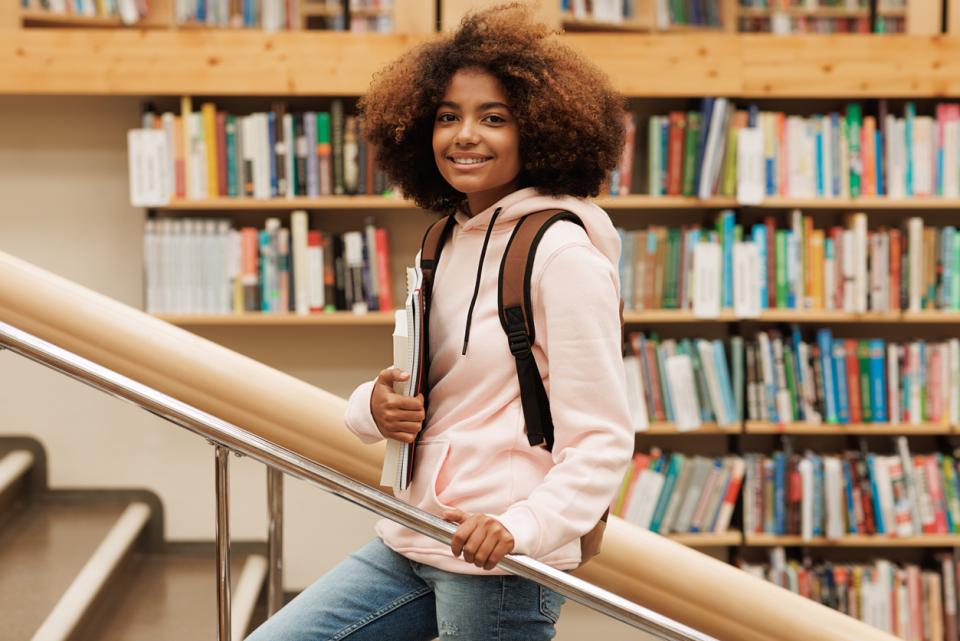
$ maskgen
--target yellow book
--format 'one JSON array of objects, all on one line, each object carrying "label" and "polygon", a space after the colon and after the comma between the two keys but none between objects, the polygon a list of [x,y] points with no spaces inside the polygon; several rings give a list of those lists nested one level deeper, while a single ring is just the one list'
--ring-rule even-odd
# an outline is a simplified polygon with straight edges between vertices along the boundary
[{"label": "yellow book", "polygon": [[191,177],[190,156],[191,143],[190,136],[190,129],[188,125],[189,119],[192,112],[192,100],[190,96],[181,96],[181,141],[183,153],[183,196],[186,197],[190,194],[187,188]]},{"label": "yellow book", "polygon": [[216,109],[213,103],[208,102],[201,105],[201,111],[203,118],[203,125],[207,165],[207,171],[208,197],[214,197],[219,196],[218,186],[217,146],[216,123]]},{"label": "yellow book", "polygon": [[824,309],[823,267],[824,255],[824,241],[825,235],[823,229],[813,229],[810,233],[809,241],[810,251],[810,290],[813,309]]}]

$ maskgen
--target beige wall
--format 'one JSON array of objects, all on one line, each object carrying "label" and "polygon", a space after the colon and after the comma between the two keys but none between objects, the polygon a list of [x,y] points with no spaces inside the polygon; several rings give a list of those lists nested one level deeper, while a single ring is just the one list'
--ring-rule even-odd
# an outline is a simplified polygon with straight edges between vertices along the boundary
[{"label": "beige wall", "polygon": [[[142,228],[144,212],[128,205],[125,131],[138,123],[138,100],[130,98],[3,97],[0,106],[0,249],[131,305],[141,307]],[[11,354],[0,355],[0,434],[30,434],[45,444],[50,462],[50,485],[57,488],[148,488],[160,496],[165,509],[168,540],[212,540],[214,532],[212,448],[200,438],[140,410]],[[377,374],[390,347],[387,328],[236,328],[202,331],[205,336],[345,397],[357,384]],[[286,588],[300,590],[350,551],[372,537],[373,515],[300,482],[286,479]],[[238,539],[265,539],[265,475],[262,465],[235,457],[231,459],[232,535]],[[574,605],[567,607],[559,639],[582,639],[590,632],[610,641],[641,638],[631,630]],[[397,243],[394,266],[404,264],[403,247],[412,252],[424,218],[411,219],[409,213],[377,214],[394,232]]]}]

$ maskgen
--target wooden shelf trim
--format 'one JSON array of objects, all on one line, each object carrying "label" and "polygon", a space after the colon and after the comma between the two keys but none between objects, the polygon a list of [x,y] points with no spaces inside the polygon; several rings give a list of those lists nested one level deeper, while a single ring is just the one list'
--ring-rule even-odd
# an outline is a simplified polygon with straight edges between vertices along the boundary
[{"label": "wooden shelf trim", "polygon": [[120,27],[124,26],[119,16],[90,16],[72,13],[60,13],[48,10],[38,9],[22,9],[20,13],[21,21],[25,24],[47,25],[71,27]]},{"label": "wooden shelf trim", "polygon": [[742,544],[742,535],[740,531],[735,529],[731,529],[724,533],[672,533],[665,536],[674,541],[690,547],[720,547],[737,546]]},{"label": "wooden shelf trim", "polygon": [[[0,44],[0,94],[133,95],[167,95],[354,96],[364,94],[373,74],[403,51],[430,36],[416,35],[288,31],[268,34],[258,30],[186,32],[172,29],[22,29],[10,31]],[[583,53],[610,76],[616,88],[629,97],[675,97],[724,96],[749,98],[772,97],[934,97],[960,94],[960,37],[948,36],[817,34],[780,37],[763,34],[732,34],[701,32],[685,34],[564,33],[560,40]]]},{"label": "wooden shelf trim", "polygon": [[829,540],[823,537],[817,537],[804,541],[801,536],[793,535],[782,536],[778,535],[748,533],[743,536],[745,546],[766,547],[781,546],[842,547],[879,547],[892,548],[896,547],[911,548],[944,547],[952,547],[960,545],[960,535],[955,534],[937,535],[928,535],[905,537],[898,537],[883,535],[848,535],[836,540]]},{"label": "wooden shelf trim", "polygon": [[697,429],[680,431],[674,423],[656,422],[650,424],[647,430],[637,432],[636,434],[641,436],[658,435],[681,435],[686,436],[709,435],[736,434],[741,432],[742,426],[738,424],[722,427],[715,423],[709,423],[703,424]]},{"label": "wooden shelf trim", "polygon": [[394,312],[371,312],[364,314],[356,314],[344,311],[338,311],[304,315],[281,313],[254,313],[210,315],[206,314],[156,314],[155,316],[172,324],[187,327],[229,327],[294,326],[383,326],[392,327],[394,323]]},{"label": "wooden shelf trim", "polygon": [[757,421],[747,421],[744,426],[744,432],[748,434],[769,434],[842,435],[846,434],[857,435],[929,435],[952,434],[955,430],[950,424],[922,423],[918,425],[907,424],[871,423],[843,424],[828,424],[814,425],[802,423],[787,424],[783,425],[769,422]]}]

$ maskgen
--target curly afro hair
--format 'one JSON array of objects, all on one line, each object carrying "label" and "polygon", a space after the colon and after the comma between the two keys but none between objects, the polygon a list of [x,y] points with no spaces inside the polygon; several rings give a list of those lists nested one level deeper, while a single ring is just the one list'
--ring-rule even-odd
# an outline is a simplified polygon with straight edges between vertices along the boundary
[{"label": "curly afro hair", "polygon": [[455,32],[442,35],[405,53],[375,75],[369,91],[358,103],[364,137],[377,149],[377,164],[405,195],[422,208],[444,213],[457,210],[465,203],[466,195],[453,189],[440,174],[433,155],[432,134],[436,109],[453,75],[462,68],[480,68],[498,78],[509,98],[512,112],[519,125],[520,187],[534,186],[547,195],[597,196],[608,172],[617,165],[624,145],[624,101],[601,71],[577,52],[553,39],[548,29],[534,20],[527,5],[515,2],[468,14]]}]

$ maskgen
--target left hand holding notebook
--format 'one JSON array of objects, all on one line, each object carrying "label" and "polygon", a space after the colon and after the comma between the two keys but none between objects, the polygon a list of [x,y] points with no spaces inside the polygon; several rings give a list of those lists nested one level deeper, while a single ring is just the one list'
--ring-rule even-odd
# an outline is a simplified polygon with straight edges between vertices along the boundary
[{"label": "left hand holding notebook", "polygon": [[394,393],[394,383],[407,380],[410,374],[392,367],[380,372],[371,395],[371,413],[379,430],[384,437],[411,444],[421,430],[425,414],[422,394],[412,397]]},{"label": "left hand holding notebook", "polygon": [[483,514],[469,514],[457,509],[443,511],[442,517],[444,520],[460,524],[451,542],[451,550],[454,557],[459,557],[462,552],[464,561],[471,563],[486,570],[491,570],[508,554],[512,551],[515,544],[513,536],[496,518]]}]

